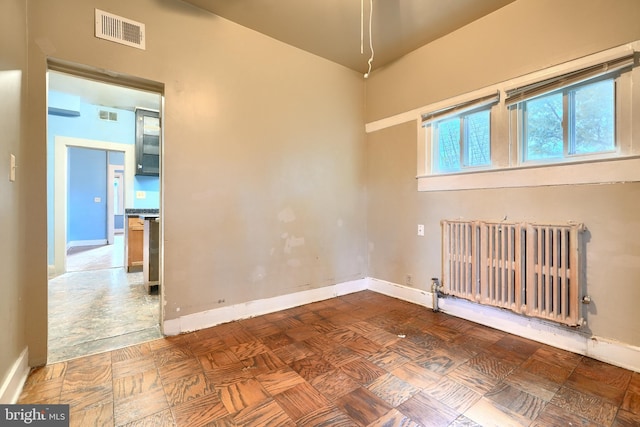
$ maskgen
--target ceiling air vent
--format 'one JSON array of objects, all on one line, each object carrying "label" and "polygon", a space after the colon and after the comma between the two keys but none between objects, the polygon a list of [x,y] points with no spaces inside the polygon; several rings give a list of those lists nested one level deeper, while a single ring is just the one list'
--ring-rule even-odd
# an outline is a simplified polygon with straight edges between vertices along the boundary
[{"label": "ceiling air vent", "polygon": [[97,9],[95,11],[95,37],[134,47],[145,50],[145,24],[128,19]]},{"label": "ceiling air vent", "polygon": [[117,121],[118,117],[117,112],[112,112],[104,110],[99,110],[99,118],[102,120],[113,121]]}]

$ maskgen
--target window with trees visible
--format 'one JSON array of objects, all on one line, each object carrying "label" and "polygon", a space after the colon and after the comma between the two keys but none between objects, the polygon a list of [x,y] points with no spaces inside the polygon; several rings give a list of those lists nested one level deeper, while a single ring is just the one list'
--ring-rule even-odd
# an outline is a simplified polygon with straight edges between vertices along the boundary
[{"label": "window with trees visible", "polygon": [[521,126],[522,161],[541,161],[566,158],[574,156],[607,152],[615,150],[615,79],[609,78],[604,80],[564,88],[560,90],[524,101],[517,104]]},{"label": "window with trees visible", "polygon": [[[607,61],[585,58],[519,77],[427,106],[419,115],[418,176],[425,187],[446,189],[448,184],[469,187],[495,179],[499,183],[507,170],[519,171],[509,175],[526,178],[506,185],[523,185],[537,182],[534,176],[548,166],[555,168],[554,182],[561,182],[561,165],[567,165],[590,164],[640,156],[640,144],[634,143],[640,133],[633,125],[640,116],[640,110],[636,108],[640,99],[640,86],[632,84],[640,75],[640,52],[630,52],[626,46],[615,54],[607,54]],[[574,179],[584,181],[588,167],[579,167],[581,175]],[[477,184],[469,177],[475,172],[482,173]],[[448,174],[457,175],[455,179],[445,181]],[[532,172],[523,173],[526,168]]]},{"label": "window with trees visible", "polygon": [[491,165],[490,140],[490,109],[486,108],[479,111],[472,112],[435,122],[433,126],[434,142],[434,158],[436,162],[435,169],[440,172],[453,172],[472,167]]},{"label": "window with trees visible", "polygon": [[426,113],[422,115],[422,125],[426,132],[426,137],[431,148],[431,165],[430,170],[434,173],[452,173],[475,168],[490,167],[492,163],[491,150],[491,116],[492,108],[500,101],[500,95],[497,91],[478,98],[475,98]]},{"label": "window with trees visible", "polygon": [[634,125],[640,121],[640,41],[625,45],[560,64],[431,104],[418,110],[417,178],[419,191],[443,191],[477,188],[493,188],[637,181],[636,171],[640,164],[640,127]]}]

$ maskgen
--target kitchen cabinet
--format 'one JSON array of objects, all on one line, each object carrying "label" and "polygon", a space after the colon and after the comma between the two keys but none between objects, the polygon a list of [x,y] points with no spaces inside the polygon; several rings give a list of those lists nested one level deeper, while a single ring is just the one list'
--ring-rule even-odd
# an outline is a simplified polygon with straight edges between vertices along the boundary
[{"label": "kitchen cabinet", "polygon": [[136,216],[128,216],[127,249],[127,272],[136,271],[141,271],[143,266],[144,257],[143,255],[144,241],[144,219]]},{"label": "kitchen cabinet", "polygon": [[159,112],[141,109],[136,109],[136,136],[135,140],[136,154],[136,175],[159,176],[160,158],[160,123]]}]

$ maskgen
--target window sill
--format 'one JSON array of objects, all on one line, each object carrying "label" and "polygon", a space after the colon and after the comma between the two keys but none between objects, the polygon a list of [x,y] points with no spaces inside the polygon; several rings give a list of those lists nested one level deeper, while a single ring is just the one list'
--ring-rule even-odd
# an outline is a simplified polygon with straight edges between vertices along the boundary
[{"label": "window sill", "polygon": [[504,188],[535,187],[548,186],[636,182],[640,181],[640,156],[610,159],[538,166],[519,167],[441,175],[418,176],[418,191],[430,192],[435,191],[445,191]]}]

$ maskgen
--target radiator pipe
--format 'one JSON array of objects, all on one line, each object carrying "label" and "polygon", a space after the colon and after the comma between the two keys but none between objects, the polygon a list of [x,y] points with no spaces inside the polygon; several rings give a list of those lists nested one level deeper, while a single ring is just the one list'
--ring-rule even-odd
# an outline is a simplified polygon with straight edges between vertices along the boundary
[{"label": "radiator pipe", "polygon": [[439,280],[437,277],[431,279],[432,281],[432,288],[431,286],[432,294],[432,309],[435,313],[439,311],[438,304],[438,296],[440,288]]}]

